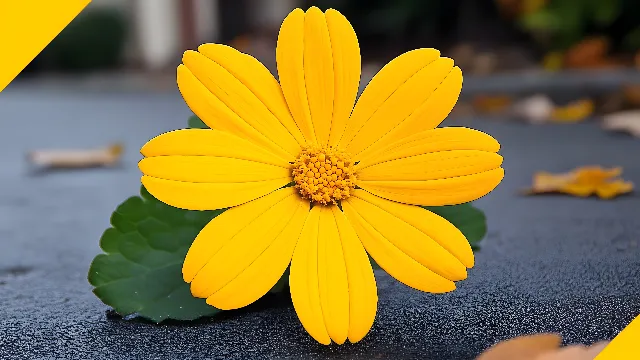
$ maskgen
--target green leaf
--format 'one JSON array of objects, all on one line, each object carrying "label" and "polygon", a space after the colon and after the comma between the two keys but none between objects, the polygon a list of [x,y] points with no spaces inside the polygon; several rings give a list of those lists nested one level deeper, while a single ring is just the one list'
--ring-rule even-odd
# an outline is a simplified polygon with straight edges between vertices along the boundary
[{"label": "green leaf", "polygon": [[619,0],[608,0],[604,1],[600,0],[591,0],[589,4],[591,8],[591,15],[593,19],[598,25],[603,26],[608,26],[612,24],[620,15],[622,10],[622,5]]},{"label": "green leaf", "polygon": [[623,40],[623,45],[626,49],[634,51],[637,51],[640,47],[640,27],[637,27],[626,35]]},{"label": "green leaf", "polygon": [[437,214],[446,219],[458,228],[465,236],[474,250],[479,249],[479,243],[485,236],[487,232],[486,217],[483,211],[475,207],[470,203],[461,204],[459,205],[434,207],[422,207]]},{"label": "green leaf", "polygon": [[183,281],[181,271],[183,260],[191,244],[201,229],[212,219],[224,211],[188,211],[171,207],[157,200],[141,187],[141,196],[131,197],[118,206],[111,218],[112,226],[104,232],[99,245],[105,253],[95,257],[90,267],[88,281],[95,287],[93,291],[104,303],[114,308],[116,312],[124,316],[134,314],[158,322],[168,319],[189,320],[216,314],[219,310],[206,304],[204,299],[195,298],[190,294],[189,285]]},{"label": "green leaf", "polygon": [[[100,246],[104,253],[96,256],[89,267],[88,282],[94,286],[94,294],[122,316],[133,314],[157,322],[167,319],[180,320],[193,320],[200,317],[213,315],[221,311],[207,304],[204,299],[195,298],[190,294],[189,286],[182,278],[182,264],[189,248],[201,229],[226,209],[210,211],[191,211],[175,208],[165,204],[153,197],[142,185],[140,195],[128,198],[116,208],[111,217],[111,227],[105,230],[100,240]],[[271,293],[288,291],[288,269],[270,291]],[[187,121],[190,128],[208,128],[197,116],[193,116]]]},{"label": "green leaf", "polygon": [[[204,299],[195,298],[190,294],[189,285],[183,281],[181,271],[183,260],[192,242],[203,227],[224,210],[208,211],[189,211],[171,207],[157,200],[141,186],[140,192],[141,196],[131,197],[118,206],[112,217],[112,227],[104,231],[100,241],[100,246],[104,253],[95,257],[90,267],[88,277],[89,283],[95,287],[93,291],[104,303],[114,308],[116,312],[124,316],[134,314],[158,322],[168,319],[181,320],[191,320],[216,314],[219,310],[206,304]],[[271,291],[279,292],[288,290],[288,270]]]},{"label": "green leaf", "polygon": [[191,116],[188,120],[188,127],[190,128],[209,129],[209,127],[198,117],[194,115],[195,116]]},{"label": "green leaf", "polygon": [[539,31],[553,33],[557,32],[562,26],[562,20],[557,13],[546,8],[544,8],[535,12],[525,15],[519,20],[520,26],[529,31]]}]

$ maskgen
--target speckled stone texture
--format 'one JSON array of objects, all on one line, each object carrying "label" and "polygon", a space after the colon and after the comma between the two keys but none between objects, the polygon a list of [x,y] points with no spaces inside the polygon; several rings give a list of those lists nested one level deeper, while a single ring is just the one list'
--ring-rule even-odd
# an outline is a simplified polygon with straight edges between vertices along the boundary
[{"label": "speckled stone texture", "polygon": [[[92,294],[86,276],[91,259],[99,252],[98,240],[116,206],[139,189],[138,147],[162,131],[183,127],[189,112],[178,94],[82,94],[18,89],[4,91],[0,99],[0,359],[375,359],[468,360],[495,342],[521,334],[546,331],[560,332],[568,343],[588,343],[611,338],[640,313],[640,201],[633,195],[609,202],[553,196],[523,198],[514,193],[528,185],[535,170],[564,171],[576,166],[593,164],[625,166],[625,177],[640,184],[640,140],[604,133],[594,124],[536,127],[469,120],[463,124],[487,131],[502,142],[506,173],[505,181],[491,194],[476,203],[487,212],[490,232],[469,276],[453,294],[431,295],[411,290],[378,271],[377,276],[380,298],[377,320],[371,333],[360,344],[324,347],[314,342],[302,329],[289,303],[272,297],[245,310],[227,313],[216,319],[187,324],[156,325],[122,320],[107,313],[108,308]],[[65,172],[29,177],[23,152],[38,147],[74,147],[99,146],[114,140],[124,141],[127,147],[124,165],[120,169]]]}]

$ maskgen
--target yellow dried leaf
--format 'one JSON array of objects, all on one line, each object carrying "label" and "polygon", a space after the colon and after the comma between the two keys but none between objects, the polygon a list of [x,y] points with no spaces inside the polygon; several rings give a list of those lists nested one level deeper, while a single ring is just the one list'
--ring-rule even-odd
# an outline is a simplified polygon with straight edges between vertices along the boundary
[{"label": "yellow dried leaf", "polygon": [[537,334],[518,337],[498,343],[481,354],[476,360],[535,360],[539,356],[548,352],[556,350],[560,347],[562,339],[558,334]]},{"label": "yellow dried leaf", "polygon": [[557,107],[552,111],[551,118],[551,122],[562,122],[566,123],[579,122],[584,120],[590,116],[594,112],[595,106],[593,101],[589,99],[583,99],[571,103],[565,106]]},{"label": "yellow dried leaf", "polygon": [[622,168],[618,167],[609,169],[605,169],[598,166],[588,166],[575,169],[569,172],[565,173],[554,174],[546,172],[539,172],[534,174],[532,187],[525,192],[529,194],[556,193],[562,193],[579,197],[586,197],[595,195],[602,199],[611,199],[623,194],[633,192],[634,184],[619,178],[622,173]]}]

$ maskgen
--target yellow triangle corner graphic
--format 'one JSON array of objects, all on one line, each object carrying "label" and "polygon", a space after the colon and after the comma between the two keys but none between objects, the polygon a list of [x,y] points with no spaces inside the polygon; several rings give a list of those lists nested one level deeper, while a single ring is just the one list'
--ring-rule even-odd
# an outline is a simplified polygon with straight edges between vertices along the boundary
[{"label": "yellow triangle corner graphic", "polygon": [[8,84],[15,79],[20,72],[88,5],[92,0],[66,0],[62,1],[44,0],[0,0],[0,54],[0,92],[5,89]]},{"label": "yellow triangle corner graphic", "polygon": [[633,360],[640,359],[640,316],[638,316],[611,341],[611,343],[593,360]]}]

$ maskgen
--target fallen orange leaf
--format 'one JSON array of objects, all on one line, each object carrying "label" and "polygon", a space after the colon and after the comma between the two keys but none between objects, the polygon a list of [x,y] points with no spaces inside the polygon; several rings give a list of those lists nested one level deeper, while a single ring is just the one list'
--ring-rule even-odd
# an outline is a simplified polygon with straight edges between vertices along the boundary
[{"label": "fallen orange leaf", "polygon": [[604,349],[608,342],[600,342],[590,346],[578,345],[572,345],[561,347],[562,339],[560,335],[554,334],[537,334],[533,335],[527,335],[518,337],[501,342],[491,347],[482,353],[476,360],[593,360]]},{"label": "fallen orange leaf", "polygon": [[560,347],[562,340],[561,336],[556,334],[537,334],[518,337],[501,342],[491,347],[482,353],[476,360],[534,360],[539,356],[548,352],[556,350]]},{"label": "fallen orange leaf", "polygon": [[524,192],[530,195],[548,193],[561,193],[581,197],[586,197],[595,195],[602,199],[611,199],[623,194],[632,192],[634,187],[633,183],[623,180],[619,178],[622,172],[621,168],[604,169],[598,166],[589,166],[575,169],[569,172],[556,174],[545,172],[539,172],[534,174],[532,187]]},{"label": "fallen orange leaf", "polygon": [[574,45],[565,53],[564,62],[565,67],[570,68],[599,68],[601,64],[605,61],[607,55],[610,47],[610,43],[608,39],[604,37],[589,37]]},{"label": "fallen orange leaf", "polygon": [[587,99],[583,99],[571,103],[565,106],[556,107],[552,112],[551,117],[551,122],[562,122],[566,123],[579,122],[584,120],[588,117],[593,114],[595,108],[594,101]]},{"label": "fallen orange leaf", "polygon": [[554,351],[543,354],[534,359],[537,360],[594,360],[599,353],[602,352],[609,342],[600,342],[590,346],[578,345],[571,345],[563,347]]}]

